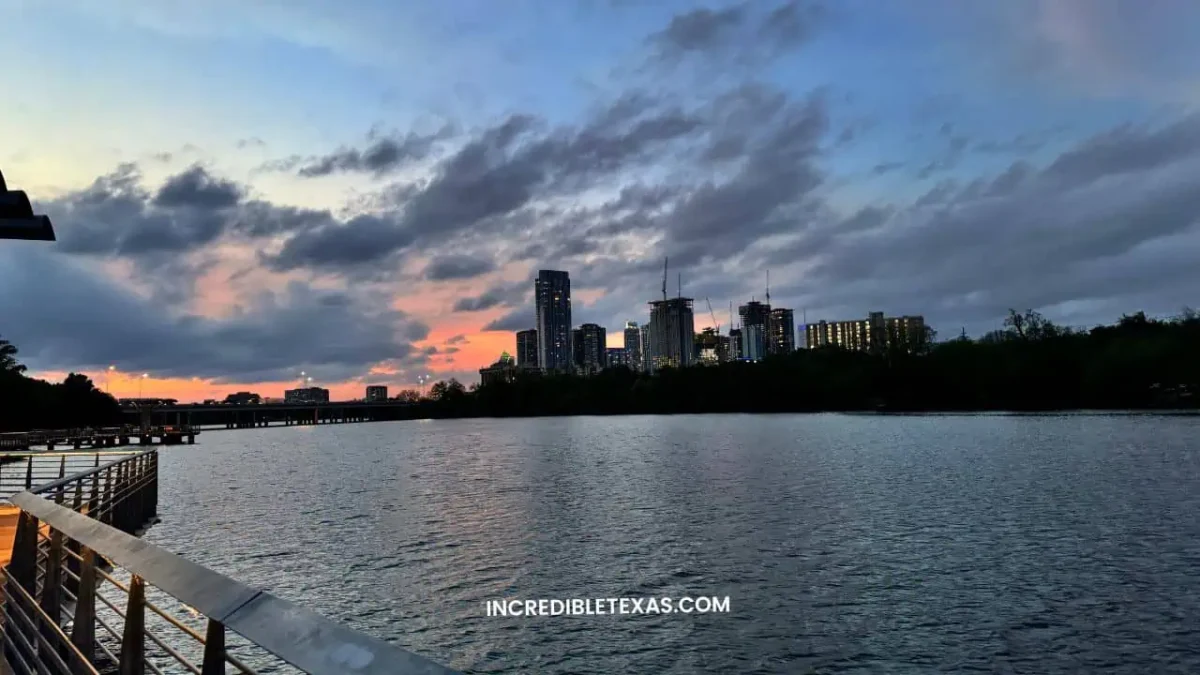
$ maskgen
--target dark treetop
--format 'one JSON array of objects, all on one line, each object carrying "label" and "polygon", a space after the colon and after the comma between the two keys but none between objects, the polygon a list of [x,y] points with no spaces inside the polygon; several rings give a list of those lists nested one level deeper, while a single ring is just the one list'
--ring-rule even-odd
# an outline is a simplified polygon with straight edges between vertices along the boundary
[{"label": "dark treetop", "polygon": [[1123,317],[1115,324],[1082,332],[1054,325],[1033,311],[1011,313],[1004,329],[974,340],[965,337],[933,344],[921,353],[865,354],[830,348],[798,351],[756,363],[738,363],[663,370],[653,377],[616,367],[591,377],[525,375],[512,383],[497,383],[467,391],[458,382],[438,383],[429,406],[439,416],[509,416],[532,415],[872,410],[931,411],[1196,408],[1195,392],[1200,380],[1200,316],[1187,309],[1181,316],[1168,320],[1149,319],[1142,313]]}]

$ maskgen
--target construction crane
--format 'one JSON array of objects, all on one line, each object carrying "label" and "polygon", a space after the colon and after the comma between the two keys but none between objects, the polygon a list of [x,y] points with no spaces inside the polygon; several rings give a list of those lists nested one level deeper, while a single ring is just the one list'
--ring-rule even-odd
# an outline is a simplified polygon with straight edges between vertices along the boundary
[{"label": "construction crane", "polygon": [[770,293],[769,289],[770,285],[769,280],[769,268],[766,272],[766,304],[770,307]]},{"label": "construction crane", "polygon": [[717,320],[710,301],[708,297],[706,297],[706,303],[710,312],[711,317],[714,325],[714,333],[719,334],[720,325]]},{"label": "construction crane", "polygon": [[668,297],[667,289],[668,269],[669,257],[664,257],[664,265],[663,282],[662,289],[664,303]]}]

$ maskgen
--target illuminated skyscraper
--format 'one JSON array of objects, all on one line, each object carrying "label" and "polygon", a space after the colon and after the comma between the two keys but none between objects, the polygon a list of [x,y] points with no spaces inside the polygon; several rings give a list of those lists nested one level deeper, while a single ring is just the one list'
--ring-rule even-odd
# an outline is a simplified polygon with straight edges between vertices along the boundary
[{"label": "illuminated skyscraper", "polygon": [[540,270],[535,283],[536,324],[538,347],[538,366],[545,371],[570,371],[572,360],[570,280],[567,271]]},{"label": "illuminated skyscraper", "polygon": [[637,371],[642,369],[641,332],[637,322],[630,321],[625,324],[624,334],[625,364],[632,370]]}]

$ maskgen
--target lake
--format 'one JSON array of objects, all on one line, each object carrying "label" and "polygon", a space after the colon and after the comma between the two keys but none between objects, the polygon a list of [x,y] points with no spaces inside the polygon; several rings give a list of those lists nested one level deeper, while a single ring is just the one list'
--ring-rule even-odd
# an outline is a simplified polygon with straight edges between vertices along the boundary
[{"label": "lake", "polygon": [[[161,449],[160,517],[145,538],[205,565],[457,669],[481,673],[875,673],[984,672],[1011,673],[1200,673],[1200,417],[1073,415],[858,416],[829,414],[596,417],[420,421],[208,432],[195,445]],[[598,616],[487,617],[488,600],[729,596],[729,613]]]}]

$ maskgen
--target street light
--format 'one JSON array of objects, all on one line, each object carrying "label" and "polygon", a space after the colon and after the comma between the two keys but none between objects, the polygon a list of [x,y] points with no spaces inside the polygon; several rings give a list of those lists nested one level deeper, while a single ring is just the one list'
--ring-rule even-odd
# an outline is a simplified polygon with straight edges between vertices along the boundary
[{"label": "street light", "polygon": [[0,239],[43,241],[57,241],[50,219],[44,215],[34,215],[31,204],[25,192],[19,190],[9,191],[1,172],[0,175]]},{"label": "street light", "polygon": [[107,367],[105,380],[106,388],[106,393],[111,394],[110,387],[111,377],[116,369],[115,365],[111,365]]},{"label": "street light", "polygon": [[143,388],[145,381],[149,376],[148,373],[143,373],[139,381],[139,398],[142,398],[143,394]]}]

